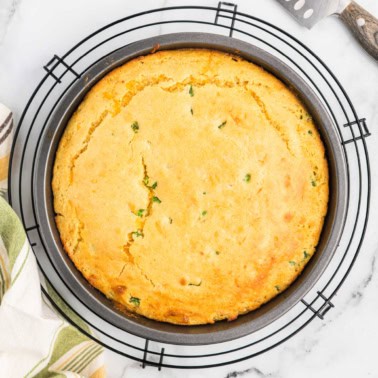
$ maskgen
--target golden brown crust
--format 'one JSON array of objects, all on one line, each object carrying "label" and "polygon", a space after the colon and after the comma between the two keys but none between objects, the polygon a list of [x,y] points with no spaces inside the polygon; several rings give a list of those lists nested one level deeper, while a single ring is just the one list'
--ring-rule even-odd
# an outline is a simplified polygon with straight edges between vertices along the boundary
[{"label": "golden brown crust", "polygon": [[71,119],[62,138],[57,152],[52,183],[57,224],[65,250],[88,281],[108,297],[131,311],[156,320],[180,324],[203,324],[234,317],[257,308],[289,286],[299,274],[315,250],[322,228],[328,200],[328,168],[323,144],[311,118],[295,95],[276,78],[259,67],[240,58],[210,50],[177,50],[160,52],[133,60],[111,72],[90,91]]}]

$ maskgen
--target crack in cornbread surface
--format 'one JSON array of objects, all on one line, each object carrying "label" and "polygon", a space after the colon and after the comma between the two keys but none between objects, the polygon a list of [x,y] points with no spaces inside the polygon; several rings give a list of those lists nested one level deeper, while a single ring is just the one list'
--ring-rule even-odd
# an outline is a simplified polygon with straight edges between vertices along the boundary
[{"label": "crack in cornbread surface", "polygon": [[315,251],[327,211],[328,193],[328,170],[324,147],[313,121],[297,97],[279,80],[259,67],[236,56],[208,50],[163,51],[133,60],[114,70],[93,87],[70,120],[59,145],[56,156],[52,183],[57,226],[65,249],[72,261],[90,283],[123,308],[156,320],[186,325],[211,323],[223,319],[235,319],[238,315],[257,308],[287,288],[300,273]]}]

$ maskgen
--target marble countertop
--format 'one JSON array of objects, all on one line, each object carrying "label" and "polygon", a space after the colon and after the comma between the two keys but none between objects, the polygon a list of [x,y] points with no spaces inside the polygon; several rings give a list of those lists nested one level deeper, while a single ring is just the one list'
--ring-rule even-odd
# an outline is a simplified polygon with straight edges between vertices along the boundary
[{"label": "marble countertop", "polygon": [[[154,367],[141,368],[140,364],[110,352],[106,352],[109,377],[237,377],[306,378],[315,377],[378,377],[378,369],[376,357],[378,348],[378,271],[375,262],[378,250],[378,152],[376,148],[378,142],[378,63],[365,54],[348,31],[336,17],[329,17],[318,24],[310,31],[301,27],[273,0],[237,0],[238,10],[264,19],[284,29],[294,35],[308,46],[325,61],[344,86],[360,115],[366,118],[372,134],[367,141],[371,156],[372,184],[371,217],[361,254],[345,284],[333,300],[335,307],[327,315],[324,320],[316,319],[297,335],[278,347],[253,359],[238,364],[205,370],[176,370],[164,369],[160,372]],[[44,74],[42,68],[55,53],[63,53],[79,40],[96,29],[123,16],[156,7],[190,4],[216,6],[216,1],[145,0],[135,1],[113,0],[101,1],[67,0],[60,2],[45,0],[1,0],[0,5],[0,101],[12,109],[18,119],[29,96]],[[361,4],[378,16],[378,1],[360,0]]]}]

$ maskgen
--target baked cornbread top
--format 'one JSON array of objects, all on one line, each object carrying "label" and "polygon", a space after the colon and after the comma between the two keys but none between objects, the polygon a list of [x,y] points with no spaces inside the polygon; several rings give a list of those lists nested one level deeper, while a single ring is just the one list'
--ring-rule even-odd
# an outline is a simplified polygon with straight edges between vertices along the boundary
[{"label": "baked cornbread top", "polygon": [[315,251],[327,209],[328,195],[328,171],[324,147],[311,117],[296,96],[279,80],[261,68],[236,56],[216,51],[189,49],[159,52],[135,59],[114,70],[93,87],[70,120],[59,145],[56,157],[52,184],[57,225],[65,250],[76,266],[90,283],[123,308],[156,320],[188,325],[208,323],[223,319],[232,319],[263,304],[287,288],[296,278]]}]

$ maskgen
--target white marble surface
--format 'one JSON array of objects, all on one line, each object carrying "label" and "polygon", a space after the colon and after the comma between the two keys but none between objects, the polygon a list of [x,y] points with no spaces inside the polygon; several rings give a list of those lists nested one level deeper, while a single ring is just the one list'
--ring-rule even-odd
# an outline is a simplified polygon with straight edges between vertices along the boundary
[{"label": "white marble surface", "polygon": [[[374,261],[378,251],[378,98],[378,64],[364,53],[337,18],[328,18],[317,25],[310,31],[301,28],[272,0],[238,0],[239,11],[250,13],[278,25],[293,34],[317,53],[332,69],[345,87],[360,114],[367,118],[369,127],[373,134],[368,140],[371,156],[371,165],[373,178],[372,189],[371,219],[361,255],[342,289],[332,302],[337,306],[329,312],[323,322],[317,319],[297,335],[281,346],[252,360],[230,366],[207,370],[184,371],[164,369],[160,372],[150,366],[143,370],[139,364],[109,352],[106,353],[109,377],[200,377],[204,376],[219,377],[278,377],[282,378],[323,377],[378,377],[378,361],[377,357],[378,343],[378,270]],[[45,0],[0,0],[0,101],[12,108],[18,120],[28,97],[43,75],[42,67],[54,53],[63,53],[77,41],[95,29],[123,16],[153,7],[168,5],[198,4],[216,6],[217,1],[142,0],[136,1],[114,0],[101,1],[67,0],[61,2]],[[378,16],[378,2],[374,0],[362,0],[359,2]]]}]

